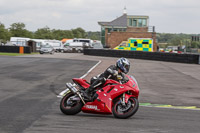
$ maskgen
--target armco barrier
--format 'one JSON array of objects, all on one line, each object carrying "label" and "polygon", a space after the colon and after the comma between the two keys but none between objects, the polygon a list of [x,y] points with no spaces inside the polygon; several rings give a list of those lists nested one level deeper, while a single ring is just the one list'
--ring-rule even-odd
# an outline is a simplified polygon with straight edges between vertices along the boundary
[{"label": "armco barrier", "polygon": [[20,54],[27,53],[31,53],[30,47],[28,46],[0,46],[0,52],[15,53],[22,53]]},{"label": "armco barrier", "polygon": [[83,54],[84,52],[84,55],[104,56],[111,57],[123,57],[130,58],[141,59],[152,60],[163,61],[174,62],[185,63],[200,64],[200,55],[196,54],[183,54],[171,53],[155,52],[151,52],[133,51],[120,50],[102,49],[84,49]]}]

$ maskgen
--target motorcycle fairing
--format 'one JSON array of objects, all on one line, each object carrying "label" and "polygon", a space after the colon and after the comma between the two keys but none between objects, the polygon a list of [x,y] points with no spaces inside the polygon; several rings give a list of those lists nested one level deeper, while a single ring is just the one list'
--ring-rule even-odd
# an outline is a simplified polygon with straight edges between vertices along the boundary
[{"label": "motorcycle fairing", "polygon": [[[108,114],[112,114],[112,112],[113,100],[115,99],[124,93],[128,91],[132,91],[131,95],[125,94],[125,102],[127,103],[129,98],[132,96],[137,98],[138,96],[139,95],[134,93],[139,93],[137,86],[137,85],[134,81],[130,81],[124,84],[120,84],[120,83],[114,80],[107,80],[105,84],[103,85],[106,86],[96,92],[98,94],[98,98],[93,102],[89,102],[84,105],[82,109],[83,112],[90,113],[99,113]],[[114,83],[114,85],[106,85],[108,84],[112,84],[110,83]],[[134,82],[136,84],[134,88],[133,86]]]},{"label": "motorcycle fairing", "polygon": [[81,110],[86,113],[97,113],[100,114],[98,113],[103,114],[112,114],[112,110],[109,108],[107,106],[104,102],[97,100],[93,101],[95,102],[88,102],[83,106]]},{"label": "motorcycle fairing", "polygon": [[72,79],[74,83],[78,84],[85,88],[87,88],[91,85],[84,79],[74,78]]}]

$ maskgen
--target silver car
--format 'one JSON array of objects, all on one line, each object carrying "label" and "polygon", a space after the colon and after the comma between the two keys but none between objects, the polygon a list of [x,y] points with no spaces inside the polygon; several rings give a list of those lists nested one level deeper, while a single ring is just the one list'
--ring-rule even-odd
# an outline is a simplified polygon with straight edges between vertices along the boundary
[{"label": "silver car", "polygon": [[55,53],[53,52],[55,52],[53,47],[50,45],[43,45],[40,50],[40,52],[39,50],[40,54],[48,53],[53,54]]}]

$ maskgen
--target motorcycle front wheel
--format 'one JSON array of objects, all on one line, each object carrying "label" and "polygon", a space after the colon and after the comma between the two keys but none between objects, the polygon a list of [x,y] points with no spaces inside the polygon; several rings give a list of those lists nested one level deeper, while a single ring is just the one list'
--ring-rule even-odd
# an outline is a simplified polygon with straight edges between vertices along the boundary
[{"label": "motorcycle front wheel", "polygon": [[134,98],[135,97],[130,97],[128,101],[125,105],[122,105],[121,101],[119,98],[114,104],[114,105],[112,109],[113,114],[116,118],[125,119],[130,117],[136,113],[139,107],[139,104],[138,99]]},{"label": "motorcycle front wheel", "polygon": [[70,92],[71,93],[69,93],[63,97],[60,103],[60,108],[61,112],[67,115],[74,115],[80,112],[82,107],[83,107],[83,104],[81,100],[79,101],[73,101],[69,99],[74,96],[75,96],[74,94]]}]

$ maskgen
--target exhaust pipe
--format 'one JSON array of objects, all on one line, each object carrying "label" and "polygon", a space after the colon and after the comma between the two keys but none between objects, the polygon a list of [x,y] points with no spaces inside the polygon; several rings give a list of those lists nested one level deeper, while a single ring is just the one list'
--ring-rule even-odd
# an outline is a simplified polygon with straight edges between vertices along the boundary
[{"label": "exhaust pipe", "polygon": [[77,88],[76,88],[70,83],[66,83],[66,87],[70,88],[74,94],[75,93],[78,91]]},{"label": "exhaust pipe", "polygon": [[85,102],[80,94],[77,89],[78,88],[73,87],[75,86],[70,83],[66,83],[66,87],[67,87],[74,93],[78,95],[81,99],[84,105],[85,105]]}]

